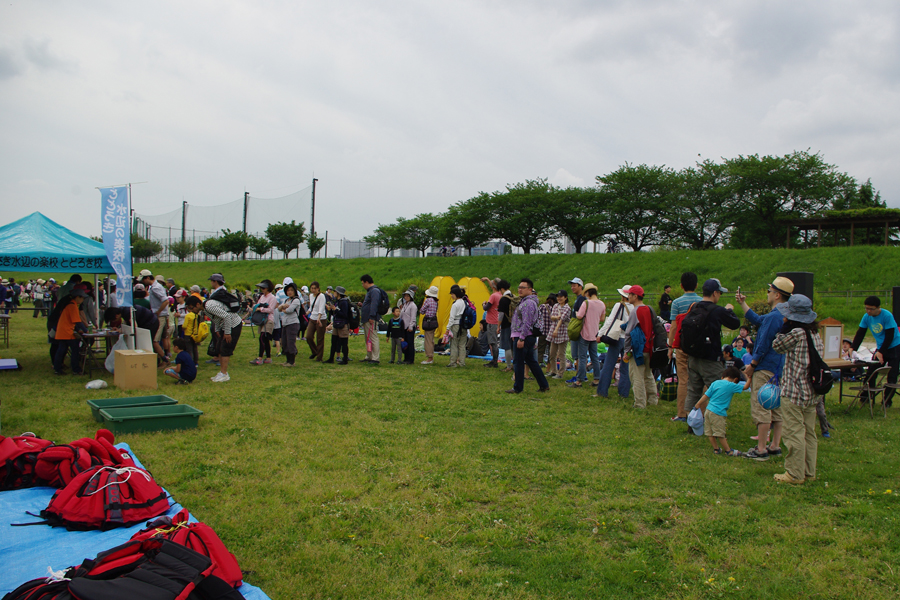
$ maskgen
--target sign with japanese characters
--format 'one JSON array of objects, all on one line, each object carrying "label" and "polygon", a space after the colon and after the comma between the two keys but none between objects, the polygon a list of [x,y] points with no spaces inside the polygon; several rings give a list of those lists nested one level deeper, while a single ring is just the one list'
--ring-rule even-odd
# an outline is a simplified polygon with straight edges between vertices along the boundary
[{"label": "sign with japanese characters", "polygon": [[132,266],[130,242],[130,222],[128,192],[128,187],[122,187],[100,188],[102,205],[101,211],[102,235],[104,245],[107,256],[116,274],[118,281],[116,292],[116,298],[120,307],[132,307]]}]

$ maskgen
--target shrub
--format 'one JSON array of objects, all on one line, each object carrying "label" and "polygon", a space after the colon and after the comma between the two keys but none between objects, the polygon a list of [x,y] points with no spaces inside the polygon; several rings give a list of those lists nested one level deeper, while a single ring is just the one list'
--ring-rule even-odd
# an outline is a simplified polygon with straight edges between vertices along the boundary
[{"label": "shrub", "polygon": [[411,279],[401,282],[401,283],[396,292],[390,295],[392,299],[392,306],[396,306],[402,295],[411,285],[416,285],[418,288],[414,300],[416,306],[420,307],[424,301],[425,297],[425,292],[429,286],[429,282],[418,278],[416,279]]}]

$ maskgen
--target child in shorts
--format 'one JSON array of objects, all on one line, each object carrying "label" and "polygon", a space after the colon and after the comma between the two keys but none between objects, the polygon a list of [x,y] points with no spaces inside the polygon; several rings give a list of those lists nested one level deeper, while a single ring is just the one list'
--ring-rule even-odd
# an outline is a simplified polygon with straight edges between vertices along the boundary
[{"label": "child in shorts", "polygon": [[715,381],[710,385],[697,404],[697,408],[704,411],[704,434],[708,436],[715,454],[725,454],[729,456],[741,456],[742,452],[729,447],[726,436],[727,412],[734,394],[748,391],[750,383],[743,384],[739,383],[741,372],[734,366],[725,368],[722,379]]},{"label": "child in shorts", "polygon": [[197,372],[196,366],[190,353],[186,351],[187,344],[183,338],[177,338],[172,342],[178,353],[175,358],[175,366],[167,368],[164,372],[167,375],[176,379],[178,384],[189,384],[195,380]]}]

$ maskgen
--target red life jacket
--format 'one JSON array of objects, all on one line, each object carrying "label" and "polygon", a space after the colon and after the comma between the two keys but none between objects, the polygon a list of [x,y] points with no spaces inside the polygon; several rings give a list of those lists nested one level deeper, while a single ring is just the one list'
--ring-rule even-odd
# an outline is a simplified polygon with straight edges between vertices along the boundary
[{"label": "red life jacket", "polygon": [[0,491],[31,487],[42,483],[35,473],[35,466],[39,454],[46,448],[52,445],[51,441],[39,438],[29,432],[19,436],[9,437],[0,436]]},{"label": "red life jacket", "polygon": [[148,523],[146,528],[132,536],[131,540],[156,539],[166,539],[187,547],[208,557],[213,561],[213,567],[212,574],[223,580],[233,587],[238,588],[242,583],[242,574],[236,558],[227,548],[216,533],[209,525],[199,522],[189,522],[189,513],[187,509],[182,509],[173,517],[164,516]]},{"label": "red life jacket", "polygon": [[96,466],[111,466],[134,467],[135,463],[128,452],[117,449],[113,446],[114,436],[109,430],[99,429],[93,438],[82,438],[65,445],[56,445],[48,447],[41,452],[35,465],[35,474],[48,486],[62,488],[83,471]]},{"label": "red life jacket", "polygon": [[125,526],[130,526],[163,514],[169,509],[168,496],[146,470],[135,467],[96,466],[80,473],[63,488],[54,493],[47,507],[40,514],[51,526],[64,526],[70,530],[110,529]]}]

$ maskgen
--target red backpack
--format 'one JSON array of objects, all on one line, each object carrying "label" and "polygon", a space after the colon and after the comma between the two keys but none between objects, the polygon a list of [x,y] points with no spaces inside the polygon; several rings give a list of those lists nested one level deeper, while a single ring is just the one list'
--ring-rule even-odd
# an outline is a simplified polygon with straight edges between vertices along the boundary
[{"label": "red backpack", "polygon": [[212,560],[213,566],[211,573],[236,588],[242,584],[242,574],[236,558],[227,548],[212,528],[205,523],[197,522],[189,522],[189,514],[187,509],[182,509],[173,517],[164,516],[148,523],[146,528],[132,536],[131,540],[158,539],[166,539],[187,547],[208,557]]},{"label": "red backpack", "polygon": [[98,554],[96,558],[84,560],[81,565],[72,567],[49,578],[41,578],[26,582],[5,596],[4,600],[120,600],[124,598],[146,600],[244,600],[242,595],[212,573],[213,565],[210,559],[197,552],[164,539],[153,538],[146,540],[133,540]]},{"label": "red backpack", "polygon": [[35,473],[35,465],[39,455],[46,447],[53,445],[51,441],[39,438],[31,433],[24,433],[20,436],[8,437],[0,436],[0,491],[31,487],[42,483]]},{"label": "red backpack", "polygon": [[168,496],[146,470],[135,467],[96,466],[80,473],[63,488],[54,493],[47,507],[39,514],[52,526],[64,526],[70,530],[110,529],[125,526],[130,526],[163,514],[169,509]]}]

